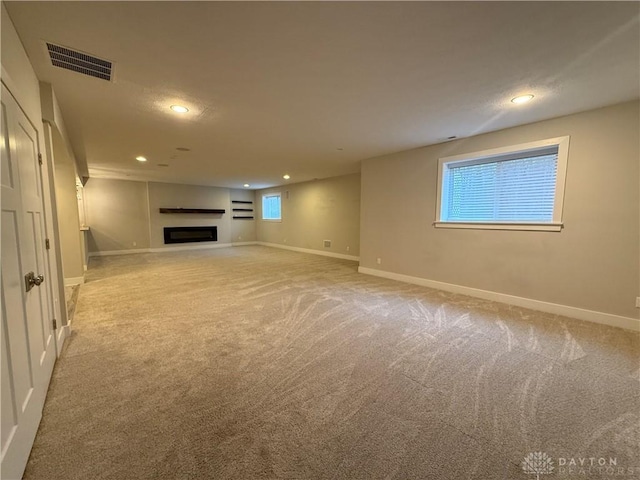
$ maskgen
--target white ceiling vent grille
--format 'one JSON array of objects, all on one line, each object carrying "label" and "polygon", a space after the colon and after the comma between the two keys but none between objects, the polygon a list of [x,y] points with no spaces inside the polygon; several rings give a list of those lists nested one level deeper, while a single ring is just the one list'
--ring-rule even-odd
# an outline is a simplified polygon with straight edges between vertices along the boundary
[{"label": "white ceiling vent grille", "polygon": [[74,50],[47,42],[46,45],[51,61],[54,66],[70,70],[75,72],[109,81],[111,80],[112,68],[112,62],[102,59]]}]

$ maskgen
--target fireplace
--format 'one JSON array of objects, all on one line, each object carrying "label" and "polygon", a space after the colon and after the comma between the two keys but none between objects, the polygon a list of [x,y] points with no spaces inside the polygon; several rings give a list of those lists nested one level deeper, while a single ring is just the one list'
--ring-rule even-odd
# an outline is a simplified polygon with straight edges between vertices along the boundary
[{"label": "fireplace", "polygon": [[167,244],[185,243],[198,242],[213,242],[217,241],[217,226],[196,226],[194,227],[164,227],[164,243]]}]

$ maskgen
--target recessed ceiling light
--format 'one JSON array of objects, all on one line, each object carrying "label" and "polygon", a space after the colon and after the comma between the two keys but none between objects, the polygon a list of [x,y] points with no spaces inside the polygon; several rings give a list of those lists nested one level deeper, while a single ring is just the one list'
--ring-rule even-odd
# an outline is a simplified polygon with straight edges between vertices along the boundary
[{"label": "recessed ceiling light", "polygon": [[517,104],[522,104],[528,102],[534,98],[534,95],[530,94],[525,94],[527,95],[522,95],[515,97],[511,100],[512,103]]},{"label": "recessed ceiling light", "polygon": [[286,174],[282,176],[284,177],[283,178],[286,180],[290,179],[290,175]]},{"label": "recessed ceiling light", "polygon": [[176,147],[176,150],[186,152],[190,151],[190,148],[184,147]]},{"label": "recessed ceiling light", "polygon": [[244,187],[246,188],[250,187],[250,184],[246,184],[245,182]]},{"label": "recessed ceiling light", "polygon": [[137,155],[136,160],[140,162],[145,162],[147,161],[146,157],[142,156],[138,156]]},{"label": "recessed ceiling light", "polygon": [[341,151],[345,150],[344,149],[340,147],[341,148],[336,148],[336,150]]},{"label": "recessed ceiling light", "polygon": [[173,105],[169,108],[175,112],[180,113],[186,113],[190,110],[187,107],[179,105]]}]

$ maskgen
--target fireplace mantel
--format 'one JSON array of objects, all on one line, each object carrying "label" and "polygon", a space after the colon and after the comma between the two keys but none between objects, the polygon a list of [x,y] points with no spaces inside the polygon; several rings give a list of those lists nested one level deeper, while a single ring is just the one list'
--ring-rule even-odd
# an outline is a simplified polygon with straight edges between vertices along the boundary
[{"label": "fireplace mantel", "polygon": [[159,212],[163,214],[222,214],[226,213],[226,209],[210,209],[188,208],[159,208]]}]

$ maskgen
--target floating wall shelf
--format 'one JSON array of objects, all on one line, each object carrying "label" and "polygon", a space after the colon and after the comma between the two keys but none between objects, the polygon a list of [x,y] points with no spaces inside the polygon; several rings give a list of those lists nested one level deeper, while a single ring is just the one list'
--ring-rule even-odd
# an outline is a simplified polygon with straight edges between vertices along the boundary
[{"label": "floating wall shelf", "polygon": [[235,220],[254,220],[253,211],[254,213],[253,206],[253,201],[241,200],[232,200],[231,203],[234,204],[232,207],[236,207],[236,206],[240,205],[244,208],[232,208],[232,212],[246,212],[239,215],[234,214],[232,218]]},{"label": "floating wall shelf", "polygon": [[224,209],[209,209],[187,208],[159,208],[159,212],[165,214],[223,214],[227,211]]}]

